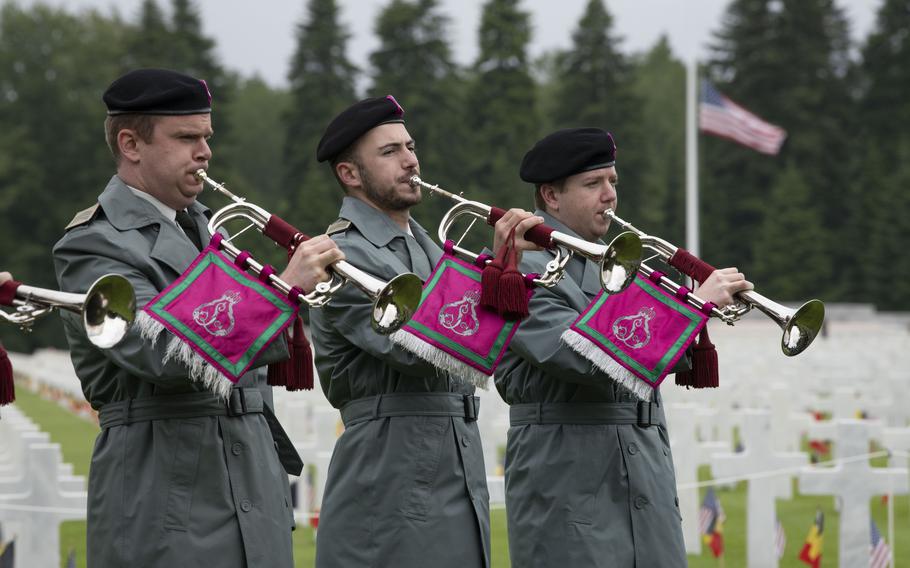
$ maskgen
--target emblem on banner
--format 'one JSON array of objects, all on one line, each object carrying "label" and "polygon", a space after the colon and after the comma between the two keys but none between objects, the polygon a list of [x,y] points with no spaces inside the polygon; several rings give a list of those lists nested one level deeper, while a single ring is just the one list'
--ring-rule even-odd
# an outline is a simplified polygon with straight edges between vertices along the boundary
[{"label": "emblem on banner", "polygon": [[458,335],[465,336],[470,336],[474,334],[478,331],[480,324],[476,311],[476,307],[479,303],[482,294],[476,290],[472,290],[464,293],[462,299],[457,301],[446,304],[440,309],[438,318],[440,325]]},{"label": "emblem on banner", "polygon": [[217,299],[200,305],[193,310],[193,318],[196,323],[203,327],[206,331],[215,336],[222,337],[226,336],[233,331],[235,323],[233,311],[233,306],[242,299],[238,291],[228,291]]},{"label": "emblem on banner", "polygon": [[632,349],[639,349],[647,345],[651,339],[651,334],[648,322],[655,316],[655,310],[650,307],[644,307],[638,310],[638,314],[621,317],[617,319],[613,322],[612,329],[616,338]]}]

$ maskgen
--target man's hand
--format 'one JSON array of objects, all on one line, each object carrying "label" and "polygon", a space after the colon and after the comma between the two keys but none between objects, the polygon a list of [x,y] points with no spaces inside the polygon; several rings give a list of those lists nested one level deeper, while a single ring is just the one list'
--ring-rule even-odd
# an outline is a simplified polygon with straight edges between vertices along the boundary
[{"label": "man's hand", "polygon": [[739,272],[736,267],[715,270],[703,284],[698,287],[695,293],[700,298],[713,303],[720,308],[730,305],[734,302],[733,296],[739,292],[754,289],[754,285],[745,279],[744,274]]},{"label": "man's hand", "polygon": [[12,276],[11,273],[7,272],[0,272],[0,285],[1,285],[6,282],[12,280]]},{"label": "man's hand", "polygon": [[543,218],[521,209],[514,208],[507,211],[500,220],[495,223],[494,230],[493,250],[496,254],[507,240],[513,227],[515,228],[515,245],[518,252],[518,258],[520,262],[521,252],[529,250],[543,250],[540,246],[524,239],[524,233],[533,227],[541,224],[544,222]]},{"label": "man's hand", "polygon": [[327,266],[345,258],[344,254],[330,237],[324,234],[312,238],[300,244],[289,261],[287,266],[279,277],[292,286],[298,286],[307,293],[312,292],[318,283],[329,280],[329,276],[327,272]]}]

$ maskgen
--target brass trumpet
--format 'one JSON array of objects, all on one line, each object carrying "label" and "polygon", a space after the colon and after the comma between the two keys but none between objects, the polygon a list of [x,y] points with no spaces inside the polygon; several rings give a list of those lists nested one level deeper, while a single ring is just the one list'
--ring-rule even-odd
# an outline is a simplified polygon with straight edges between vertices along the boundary
[{"label": "brass trumpet", "polygon": [[[545,273],[534,281],[538,286],[551,287],[557,284],[565,274],[565,266],[574,253],[600,264],[600,283],[606,293],[618,293],[625,289],[633,280],[641,262],[642,244],[638,236],[632,232],[625,232],[616,237],[608,246],[594,243],[554,230],[546,225],[539,225],[526,232],[524,238],[549,250],[555,250],[556,257],[547,264]],[[505,210],[467,199],[444,190],[437,185],[428,184],[415,175],[410,180],[411,185],[420,187],[457,203],[444,216],[440,223],[438,237],[443,243],[448,239],[448,231],[460,216],[472,216],[492,226],[505,214]],[[456,245],[452,248],[456,252],[474,261],[479,255]]]},{"label": "brass trumpet", "polygon": [[[374,301],[370,324],[376,332],[386,335],[397,330],[412,317],[421,300],[423,284],[419,277],[411,273],[400,274],[388,282],[379,279],[342,260],[331,265],[332,277],[330,281],[318,283],[314,292],[299,295],[298,300],[312,307],[321,307],[330,301],[332,297],[347,281],[368,295]],[[232,193],[223,185],[212,180],[202,168],[195,173],[195,177],[234,202],[215,212],[208,224],[208,230],[213,235],[226,223],[235,219],[241,219],[256,227],[260,232],[289,251],[309,238],[282,219]],[[292,287],[274,274],[268,278],[274,286],[286,294],[291,292]],[[220,245],[229,256],[236,258],[241,252],[226,237]],[[260,274],[264,266],[251,258],[246,262],[256,274]]]},{"label": "brass trumpet", "polygon": [[15,312],[9,313],[0,310],[0,318],[19,327],[28,332],[36,320],[56,309],[64,310],[82,315],[84,328],[89,341],[100,348],[110,348],[117,344],[126,334],[135,317],[136,305],[133,287],[125,277],[117,274],[108,274],[96,280],[85,294],[70,293],[7,282],[6,285],[16,286],[13,299],[8,305],[15,307]]},{"label": "brass trumpet", "polygon": [[[781,346],[783,353],[788,356],[794,356],[803,352],[812,342],[820,331],[824,321],[825,313],[824,305],[820,300],[812,299],[796,309],[788,308],[765,297],[753,290],[741,292],[736,295],[737,302],[724,308],[714,308],[710,314],[731,326],[754,307],[773,320],[783,331]],[[677,247],[662,239],[646,234],[616,215],[612,209],[607,209],[603,214],[640,238],[642,245],[656,252],[662,259],[689,276],[693,276],[677,259],[682,251]],[[681,287],[668,278],[662,277],[659,284],[673,294]],[[687,294],[687,302],[700,310],[706,302],[694,294]],[[650,276],[653,270],[644,263],[640,267],[644,276]],[[711,266],[704,263],[706,269],[715,270]],[[690,258],[703,262],[689,255]]]}]

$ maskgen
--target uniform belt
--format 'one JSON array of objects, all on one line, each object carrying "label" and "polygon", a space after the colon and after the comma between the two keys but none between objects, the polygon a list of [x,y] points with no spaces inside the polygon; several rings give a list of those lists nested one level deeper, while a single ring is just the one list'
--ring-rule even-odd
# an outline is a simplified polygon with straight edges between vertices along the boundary
[{"label": "uniform belt", "polygon": [[202,392],[159,396],[131,399],[105,404],[99,411],[99,422],[102,429],[139,422],[172,419],[185,419],[212,416],[225,416],[236,417],[256,413],[263,414],[267,422],[281,462],[285,470],[292,475],[299,475],[302,470],[303,464],[291,441],[283,429],[272,411],[265,403],[259,390],[255,388],[233,388],[227,402],[212,393]]},{"label": "uniform belt", "polygon": [[209,416],[240,416],[251,413],[262,413],[264,406],[261,392],[252,388],[234,388],[227,402],[213,394],[205,392],[157,396],[125,400],[106,404],[100,409],[99,420],[101,429],[138,422],[171,419],[178,419]]},{"label": "uniform belt", "polygon": [[358,423],[387,417],[406,416],[445,416],[460,417],[468,421],[476,421],[479,413],[479,397],[454,393],[440,393],[397,393],[380,395],[353,400],[341,407],[341,417],[346,428]]},{"label": "uniform belt", "polygon": [[516,404],[510,405],[510,426],[534,424],[562,424],[595,425],[631,424],[643,427],[665,424],[664,414],[661,406],[653,402],[633,402],[601,403],[536,403]]}]

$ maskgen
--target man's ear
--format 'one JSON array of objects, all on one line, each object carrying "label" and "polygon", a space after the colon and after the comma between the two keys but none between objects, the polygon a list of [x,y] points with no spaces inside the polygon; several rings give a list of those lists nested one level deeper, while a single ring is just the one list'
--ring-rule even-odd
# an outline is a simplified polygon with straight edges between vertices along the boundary
[{"label": "man's ear", "polygon": [[133,163],[138,163],[140,159],[139,146],[141,141],[136,131],[129,129],[121,129],[117,134],[117,143],[119,152],[123,159]]},{"label": "man's ear", "polygon": [[353,162],[345,161],[340,161],[335,166],[335,171],[338,178],[343,184],[349,187],[360,188],[362,184],[359,168]]},{"label": "man's ear", "polygon": [[545,183],[540,185],[539,192],[544,203],[545,203],[547,211],[559,211],[559,192],[556,187],[556,186],[550,183]]}]

